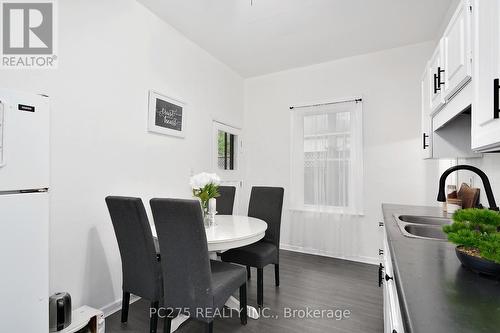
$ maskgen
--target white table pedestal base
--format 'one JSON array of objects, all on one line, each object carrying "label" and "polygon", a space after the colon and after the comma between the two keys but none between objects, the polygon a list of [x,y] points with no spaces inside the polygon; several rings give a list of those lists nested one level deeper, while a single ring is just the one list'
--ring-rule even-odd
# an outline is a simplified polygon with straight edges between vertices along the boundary
[{"label": "white table pedestal base", "polygon": [[[171,325],[171,332],[173,332],[177,330],[180,326],[184,322],[189,319],[189,317],[185,315],[181,314],[172,320]],[[227,301],[225,304],[228,308],[233,309],[237,311],[239,311],[240,305],[240,303],[238,299],[237,299],[233,296],[231,296]],[[256,308],[255,308],[251,306],[247,306],[247,314],[249,318],[255,319],[259,319],[260,316]]]},{"label": "white table pedestal base", "polygon": [[190,318],[186,315],[180,314],[178,316],[174,318],[171,322],[171,332],[173,332],[177,330],[180,326],[183,323]]},{"label": "white table pedestal base", "polygon": [[[189,317],[185,315],[181,314],[172,320],[171,325],[171,332],[175,332],[180,326],[184,322],[189,319]],[[239,311],[240,304],[239,300],[232,296],[227,300],[225,304],[228,308],[233,309],[237,311]],[[247,314],[249,318],[255,319],[259,319],[260,316],[256,308],[255,308],[251,306],[247,306]]]},{"label": "white table pedestal base", "polygon": [[[225,304],[228,308],[233,309],[237,311],[239,311],[240,307],[240,303],[238,299],[233,296],[231,296],[227,301]],[[259,319],[260,316],[256,308],[247,305],[247,314],[249,318],[255,319]]]}]

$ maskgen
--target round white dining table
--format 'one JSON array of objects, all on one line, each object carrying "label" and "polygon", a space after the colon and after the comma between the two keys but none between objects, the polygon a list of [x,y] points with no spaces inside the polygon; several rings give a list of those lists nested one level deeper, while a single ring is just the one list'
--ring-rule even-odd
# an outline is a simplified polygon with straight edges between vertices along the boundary
[{"label": "round white dining table", "polygon": [[215,222],[214,226],[205,228],[209,252],[218,252],[251,244],[258,241],[264,237],[267,227],[267,223],[262,220],[253,217],[234,215],[215,215]]},{"label": "round white dining table", "polygon": [[[215,215],[215,222],[213,226],[205,228],[209,252],[211,259],[217,260],[217,256],[216,252],[222,252],[234,248],[245,246],[256,242],[263,238],[268,227],[265,221],[252,217],[236,215]],[[184,315],[180,315],[172,320],[171,329],[173,333],[188,317]],[[239,300],[232,296],[227,301],[225,305],[228,307],[239,311]],[[259,314],[256,308],[248,305],[247,309],[248,317],[255,319],[259,319]],[[156,231],[152,230],[156,239]]]}]

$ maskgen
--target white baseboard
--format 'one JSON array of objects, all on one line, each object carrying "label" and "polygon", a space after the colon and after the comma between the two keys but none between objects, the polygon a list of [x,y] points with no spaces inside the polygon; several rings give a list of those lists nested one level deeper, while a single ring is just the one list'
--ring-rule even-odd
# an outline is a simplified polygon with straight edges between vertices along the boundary
[{"label": "white baseboard", "polygon": [[357,256],[342,256],[336,255],[327,251],[316,249],[309,248],[305,248],[298,246],[286,244],[280,244],[280,249],[296,252],[308,254],[324,256],[334,258],[352,261],[370,264],[374,265],[378,265],[381,260],[375,257]]},{"label": "white baseboard", "polygon": [[[104,317],[107,317],[121,310],[122,300],[123,299],[119,299],[115,301],[106,305],[99,309],[104,313]],[[140,299],[140,297],[131,294],[130,297],[130,304],[134,303]]]}]

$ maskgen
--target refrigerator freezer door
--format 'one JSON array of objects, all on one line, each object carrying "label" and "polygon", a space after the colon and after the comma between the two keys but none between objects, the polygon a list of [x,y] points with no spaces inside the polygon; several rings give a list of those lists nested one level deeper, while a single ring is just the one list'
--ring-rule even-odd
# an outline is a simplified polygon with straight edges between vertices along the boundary
[{"label": "refrigerator freezer door", "polygon": [[0,305],[0,332],[19,332],[42,333],[48,332],[48,300],[49,288],[48,284],[49,248],[48,238],[49,228],[49,193],[31,193],[29,194],[22,194],[0,195],[0,260],[2,267],[0,278],[0,294],[2,298]]},{"label": "refrigerator freezer door", "polygon": [[0,103],[0,167],[4,166],[3,165],[3,131],[4,121],[3,123],[4,115],[4,104],[1,103],[1,100]]},{"label": "refrigerator freezer door", "polygon": [[0,100],[2,104],[0,114],[1,155],[2,159],[0,166],[0,192],[5,191],[45,188],[49,187],[49,98],[38,95],[22,93],[4,90],[0,90]]}]

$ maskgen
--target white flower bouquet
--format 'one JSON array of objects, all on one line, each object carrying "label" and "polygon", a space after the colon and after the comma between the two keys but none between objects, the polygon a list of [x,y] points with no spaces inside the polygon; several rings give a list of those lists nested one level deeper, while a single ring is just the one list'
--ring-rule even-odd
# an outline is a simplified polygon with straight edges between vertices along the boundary
[{"label": "white flower bouquet", "polygon": [[211,198],[215,198],[220,196],[218,191],[220,183],[220,178],[214,173],[207,173],[203,172],[195,175],[190,178],[190,183],[194,196],[199,198],[202,204],[203,209],[205,213],[208,211],[208,203]]}]

